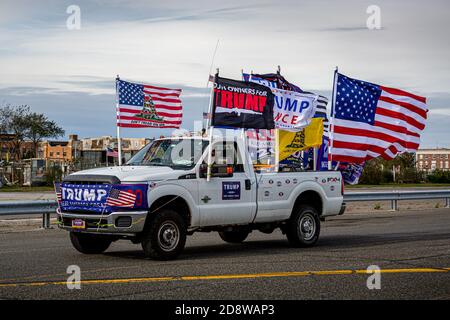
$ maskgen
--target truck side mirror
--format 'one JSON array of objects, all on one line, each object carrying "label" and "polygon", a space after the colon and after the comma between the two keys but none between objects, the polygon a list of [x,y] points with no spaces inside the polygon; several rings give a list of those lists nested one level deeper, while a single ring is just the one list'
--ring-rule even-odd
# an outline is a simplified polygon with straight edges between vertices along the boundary
[{"label": "truck side mirror", "polygon": [[[233,166],[225,164],[213,164],[211,168],[211,177],[223,177],[221,178],[228,177],[233,177],[234,169],[233,171]],[[200,166],[199,174],[200,178],[206,178],[207,176],[207,164],[203,162]]]}]

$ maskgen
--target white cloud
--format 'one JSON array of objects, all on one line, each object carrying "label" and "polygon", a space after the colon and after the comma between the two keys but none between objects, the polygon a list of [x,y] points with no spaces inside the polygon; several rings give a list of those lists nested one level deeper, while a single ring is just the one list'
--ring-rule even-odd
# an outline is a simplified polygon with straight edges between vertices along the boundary
[{"label": "white cloud", "polygon": [[[43,87],[51,93],[82,92],[97,95],[114,93],[114,79],[117,74],[126,79],[165,85],[191,86],[201,88],[205,86],[216,41],[221,40],[214,65],[224,77],[239,78],[241,69],[260,73],[274,72],[279,64],[287,79],[309,90],[331,90],[334,66],[339,66],[341,72],[360,79],[413,91],[424,96],[431,96],[437,92],[449,93],[450,73],[450,43],[446,41],[449,17],[447,1],[377,1],[381,9],[383,31],[365,30],[367,2],[355,1],[247,1],[132,1],[116,0],[78,1],[82,11],[82,28],[78,31],[68,31],[65,27],[65,4],[54,0],[45,4],[21,0],[1,2],[0,7],[0,69],[3,75],[0,79],[0,88],[20,87],[29,89],[16,91],[22,94],[33,93],[31,87]],[[430,98],[431,113],[448,115],[447,106]],[[206,97],[204,92],[186,92],[186,97]]]},{"label": "white cloud", "polygon": [[[365,25],[365,5],[351,1],[347,6],[333,3],[323,8],[320,3],[276,3],[257,7],[253,11],[251,5],[215,7],[211,4],[201,8],[191,5],[185,9],[185,13],[134,21],[115,21],[97,23],[89,18],[90,11],[84,13],[82,4],[82,29],[78,31],[67,31],[62,23],[37,30],[10,30],[8,40],[15,54],[4,54],[0,63],[3,74],[8,75],[0,80],[0,86],[31,85],[41,84],[49,87],[62,77],[80,74],[114,78],[117,73],[126,78],[156,83],[180,83],[203,87],[206,79],[212,54],[216,41],[221,39],[215,65],[220,66],[222,75],[238,78],[241,68],[258,72],[271,72],[280,64],[288,78],[308,88],[327,90],[331,87],[332,72],[335,65],[339,65],[344,73],[367,80],[419,91],[425,95],[428,90],[445,91],[449,80],[448,43],[435,38],[435,34],[442,34],[444,30],[436,30],[435,25],[440,26],[445,17],[438,8],[433,8],[433,25],[424,16],[421,21],[412,21],[411,14],[423,9],[430,11],[428,4],[403,6],[386,3],[381,4],[384,25],[387,29],[380,31],[372,31],[356,28]],[[178,7],[171,1],[165,10],[170,13]],[[121,1],[115,1],[116,10],[120,10]],[[144,8],[146,4],[139,2],[134,7]],[[355,31],[341,30],[356,27]],[[85,87],[73,90],[89,90]],[[185,2],[175,2],[181,6]]]}]

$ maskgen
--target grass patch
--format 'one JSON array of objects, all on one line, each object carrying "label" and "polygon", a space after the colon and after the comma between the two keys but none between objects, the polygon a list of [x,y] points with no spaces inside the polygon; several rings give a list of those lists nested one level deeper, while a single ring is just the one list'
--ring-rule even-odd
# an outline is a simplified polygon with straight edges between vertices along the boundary
[{"label": "grass patch", "polygon": [[50,191],[54,191],[54,188],[51,186],[34,186],[30,187],[22,186],[2,186],[4,187],[0,188],[0,192],[35,192]]}]

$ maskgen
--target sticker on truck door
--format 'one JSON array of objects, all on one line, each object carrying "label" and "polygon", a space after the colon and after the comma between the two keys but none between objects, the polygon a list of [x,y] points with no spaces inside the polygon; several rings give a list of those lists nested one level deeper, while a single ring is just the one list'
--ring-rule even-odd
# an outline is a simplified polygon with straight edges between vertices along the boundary
[{"label": "sticker on truck door", "polygon": [[223,181],[222,184],[222,200],[239,200],[240,198],[241,193],[241,189],[240,182],[238,181],[234,182],[236,181],[227,182]]}]

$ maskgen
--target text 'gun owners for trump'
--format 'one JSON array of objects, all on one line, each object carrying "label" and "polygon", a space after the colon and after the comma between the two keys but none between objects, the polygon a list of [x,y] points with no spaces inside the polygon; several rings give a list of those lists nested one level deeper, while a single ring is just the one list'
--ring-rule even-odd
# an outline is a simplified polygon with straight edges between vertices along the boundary
[{"label": "text 'gun owners for trump'", "polygon": [[212,125],[216,127],[222,127],[256,129],[272,129],[275,127],[273,114],[274,100],[274,96],[270,89],[264,86],[258,84],[228,79],[216,76],[214,84],[214,95],[212,109]]}]

